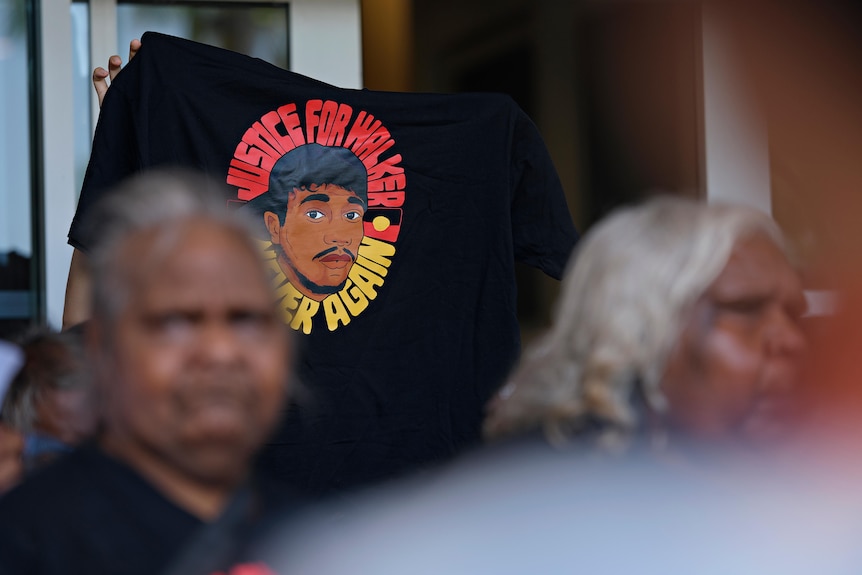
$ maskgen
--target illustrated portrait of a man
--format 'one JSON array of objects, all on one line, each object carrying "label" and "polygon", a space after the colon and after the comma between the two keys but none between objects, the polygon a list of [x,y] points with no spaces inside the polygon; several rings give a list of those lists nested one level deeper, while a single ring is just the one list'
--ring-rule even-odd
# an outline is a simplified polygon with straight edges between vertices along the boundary
[{"label": "illustrated portrait of a man", "polygon": [[243,206],[262,218],[261,236],[271,241],[275,247],[278,265],[290,282],[302,293],[313,300],[320,301],[343,288],[363,237],[363,216],[367,207],[367,171],[355,154],[347,148],[310,143],[298,147],[282,156],[271,169],[268,191]]}]

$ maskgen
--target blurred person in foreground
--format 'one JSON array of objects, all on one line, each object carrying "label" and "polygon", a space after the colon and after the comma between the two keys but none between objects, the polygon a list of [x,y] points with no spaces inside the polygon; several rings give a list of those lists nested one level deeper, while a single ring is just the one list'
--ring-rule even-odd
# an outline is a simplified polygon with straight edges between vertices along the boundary
[{"label": "blurred person in foreground", "polygon": [[429,475],[371,492],[340,510],[346,519],[334,527],[327,516],[313,516],[289,526],[269,544],[274,563],[285,573],[355,573],[432,575],[436,573],[565,574],[576,572],[681,574],[808,574],[858,572],[862,562],[857,543],[862,501],[855,476],[831,474],[789,458],[763,456],[785,442],[802,418],[796,397],[807,342],[799,323],[806,308],[800,281],[786,254],[781,234],[771,218],[747,208],[664,197],[621,209],[596,225],[583,239],[566,274],[553,327],[532,347],[490,406],[484,430],[491,440],[522,435]]},{"label": "blurred person in foreground", "polygon": [[69,451],[93,434],[97,425],[95,399],[86,366],[81,333],[77,331],[56,332],[46,327],[31,330],[18,341],[24,356],[23,365],[11,382],[0,412],[3,423],[23,436],[23,463],[26,470],[32,470]]},{"label": "blurred person in foreground", "polygon": [[156,173],[137,177],[106,200],[93,216],[100,237],[91,257],[93,316],[86,329],[87,354],[101,404],[101,425],[95,442],[39,471],[0,500],[0,572],[55,574],[222,573],[243,560],[242,537],[249,536],[284,494],[250,474],[252,458],[275,424],[285,397],[292,354],[291,340],[276,311],[263,263],[244,222],[228,211],[209,181],[186,173]]},{"label": "blurred person in foreground", "polygon": [[490,440],[539,428],[553,444],[585,440],[603,449],[622,450],[635,446],[684,455],[709,447],[767,448],[785,440],[800,416],[800,375],[807,342],[800,321],[807,308],[800,278],[788,259],[781,232],[770,217],[742,206],[706,204],[684,198],[658,197],[639,205],[618,210],[594,228],[578,249],[565,276],[553,326],[524,356],[518,368],[490,404],[483,431]]}]

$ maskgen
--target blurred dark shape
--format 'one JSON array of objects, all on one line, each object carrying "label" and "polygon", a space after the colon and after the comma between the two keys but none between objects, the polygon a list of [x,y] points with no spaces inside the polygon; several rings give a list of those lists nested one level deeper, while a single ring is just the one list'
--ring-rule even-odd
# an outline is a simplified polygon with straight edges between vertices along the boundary
[{"label": "blurred dark shape", "polygon": [[26,469],[32,469],[69,450],[95,433],[97,418],[94,392],[84,357],[83,344],[80,334],[75,332],[57,332],[45,327],[35,328],[21,338],[19,344],[24,354],[24,364],[12,381],[2,405],[2,420],[6,425],[24,435],[24,460]]},{"label": "blurred dark shape", "polygon": [[653,189],[695,197],[703,190],[699,139],[703,137],[699,126],[700,96],[697,89],[701,74],[700,49],[701,7],[699,2],[663,2],[601,1],[579,3],[572,41],[576,46],[578,69],[569,72],[577,77],[579,84],[579,113],[582,118],[583,205],[585,209],[579,216],[592,225],[617,207],[648,197]]},{"label": "blurred dark shape", "polygon": [[31,284],[30,277],[30,266],[31,262],[30,258],[22,255],[14,251],[10,252],[0,253],[0,291],[15,290],[25,290],[29,289]]},{"label": "blurred dark shape", "polygon": [[772,212],[787,234],[803,268],[807,289],[836,289],[847,266],[854,266],[862,252],[862,237],[859,233],[858,216],[862,211],[862,162],[857,161],[862,153],[862,65],[862,36],[858,33],[862,22],[862,4],[843,0],[813,2],[802,0],[760,0],[753,2],[713,2],[713,15],[730,40],[727,44],[739,66],[744,92],[765,120],[768,135]]},{"label": "blurred dark shape", "polygon": [[[0,338],[9,339],[23,332],[32,322],[34,307],[30,301],[32,297],[33,275],[31,258],[20,254],[14,250],[9,252],[0,252],[0,298],[10,294],[13,299],[7,301],[5,306],[0,310]],[[12,292],[6,295],[1,292]]]}]

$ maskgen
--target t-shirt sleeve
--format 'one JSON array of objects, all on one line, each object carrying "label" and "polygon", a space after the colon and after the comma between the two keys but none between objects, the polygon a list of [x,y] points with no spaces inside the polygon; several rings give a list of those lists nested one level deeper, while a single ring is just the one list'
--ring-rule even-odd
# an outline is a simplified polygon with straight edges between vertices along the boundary
[{"label": "t-shirt sleeve", "polygon": [[515,107],[512,137],[512,158],[510,164],[510,180],[512,188],[512,220],[515,259],[541,270],[548,275],[561,280],[567,262],[578,237],[560,180],[540,133],[535,125],[523,111]]},{"label": "t-shirt sleeve", "polygon": [[140,164],[133,110],[129,98],[124,90],[125,86],[115,84],[108,92],[102,106],[94,137],[90,159],[79,198],[77,207],[68,236],[68,243],[79,250],[86,252],[91,245],[92,231],[87,229],[87,216],[93,206],[103,195],[117,184],[140,169]]}]

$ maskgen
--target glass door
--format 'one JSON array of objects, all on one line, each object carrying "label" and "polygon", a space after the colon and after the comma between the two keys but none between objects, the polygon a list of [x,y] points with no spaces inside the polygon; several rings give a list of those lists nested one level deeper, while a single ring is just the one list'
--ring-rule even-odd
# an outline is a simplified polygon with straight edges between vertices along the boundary
[{"label": "glass door", "polygon": [[32,214],[33,164],[31,155],[32,127],[31,85],[27,80],[30,63],[32,34],[27,15],[26,0],[0,0],[0,338],[13,335],[37,317],[38,278],[35,273],[38,263],[37,251],[34,247],[34,230]]}]

